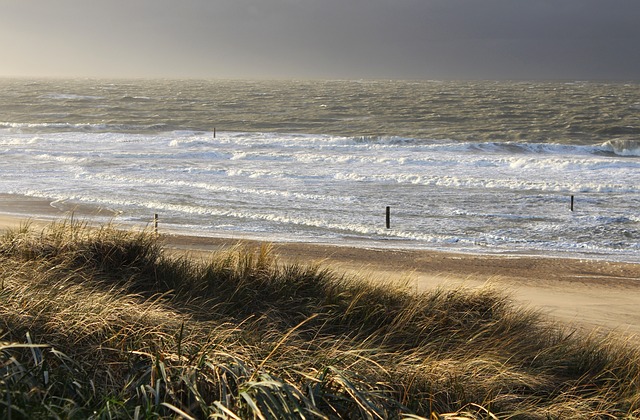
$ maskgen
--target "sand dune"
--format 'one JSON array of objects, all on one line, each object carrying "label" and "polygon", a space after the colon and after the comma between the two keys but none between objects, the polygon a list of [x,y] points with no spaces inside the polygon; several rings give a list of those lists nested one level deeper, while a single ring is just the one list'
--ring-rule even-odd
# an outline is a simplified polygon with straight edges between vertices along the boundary
[{"label": "sand dune", "polygon": [[[478,287],[489,285],[509,293],[515,300],[528,307],[541,310],[552,318],[568,323],[580,329],[600,328],[604,333],[613,330],[621,333],[640,336],[640,264],[633,264],[602,261],[530,256],[491,256],[422,251],[387,250],[308,244],[285,244],[274,244],[274,250],[281,260],[286,262],[319,263],[334,269],[384,282],[402,282],[418,291],[436,287],[449,287],[453,286]],[[186,251],[201,256],[211,251],[237,244],[238,240],[177,236],[165,236],[167,249]],[[255,242],[243,241],[249,245],[259,245]]]},{"label": "sand dune", "polygon": [[[359,274],[380,282],[403,282],[409,287],[418,291],[436,287],[449,287],[454,286],[479,287],[487,284],[510,293],[514,300],[530,308],[541,310],[553,319],[567,323],[579,329],[599,329],[604,332],[614,331],[640,338],[640,264],[633,264],[604,261],[513,255],[505,256],[460,254],[430,251],[372,249],[300,243],[274,243],[274,251],[282,262],[318,263],[348,274]],[[37,199],[22,199],[18,201],[4,197],[0,201],[0,229],[16,227],[28,220],[34,225],[39,226],[68,216],[45,201]],[[186,252],[196,257],[204,257],[212,251],[235,245],[240,241],[236,238],[208,238],[172,235],[162,235],[166,248],[173,252]],[[257,241],[242,241],[249,246],[259,246]],[[80,214],[76,217],[91,216],[90,214]]]}]

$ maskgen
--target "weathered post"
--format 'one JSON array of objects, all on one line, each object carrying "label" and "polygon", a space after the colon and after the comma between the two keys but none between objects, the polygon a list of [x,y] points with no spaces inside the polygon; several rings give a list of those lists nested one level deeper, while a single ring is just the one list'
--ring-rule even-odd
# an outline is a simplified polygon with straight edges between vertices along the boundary
[{"label": "weathered post", "polygon": [[158,215],[156,212],[154,215],[154,232],[157,236],[158,232]]},{"label": "weathered post", "polygon": [[574,209],[574,195],[571,195],[570,211],[571,210],[573,213]]},{"label": "weathered post", "polygon": [[386,209],[386,228],[389,229],[390,229],[390,206],[387,206]]},{"label": "weathered post", "polygon": [[214,126],[213,131],[213,138],[216,138],[216,129]]}]

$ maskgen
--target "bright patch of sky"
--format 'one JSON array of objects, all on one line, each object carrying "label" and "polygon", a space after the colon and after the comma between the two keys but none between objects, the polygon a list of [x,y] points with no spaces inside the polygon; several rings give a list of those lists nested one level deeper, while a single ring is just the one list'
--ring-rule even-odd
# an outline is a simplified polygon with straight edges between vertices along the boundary
[{"label": "bright patch of sky", "polygon": [[276,78],[496,79],[579,79],[640,80],[640,0],[216,0],[0,0],[0,49],[3,55],[0,76],[63,77]]}]

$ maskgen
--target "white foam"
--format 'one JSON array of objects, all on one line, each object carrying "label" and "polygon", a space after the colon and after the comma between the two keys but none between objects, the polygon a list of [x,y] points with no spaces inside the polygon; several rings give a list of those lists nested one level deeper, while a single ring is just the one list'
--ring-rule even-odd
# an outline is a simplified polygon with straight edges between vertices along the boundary
[{"label": "white foam", "polygon": [[[632,154],[622,155],[635,147],[632,141],[593,146],[514,143],[469,143],[396,138],[363,138],[273,133],[212,133],[192,131],[135,134],[89,130],[83,125],[4,125],[8,130],[0,130],[0,144],[6,157],[0,164],[3,174],[0,191],[119,209],[127,221],[147,220],[150,213],[159,212],[175,226],[195,226],[195,230],[211,231],[214,226],[231,226],[240,232],[308,240],[320,237],[336,240],[397,241],[404,244],[486,250],[535,249],[550,252],[582,251],[610,253],[632,260],[640,230],[637,208],[640,203],[640,161]],[[384,206],[393,206],[392,229],[384,227]],[[576,193],[576,211],[568,211],[568,196]],[[16,126],[36,130],[33,134],[12,131]]]},{"label": "white foam", "polygon": [[621,156],[631,156],[636,157],[640,156],[640,140],[617,139],[615,140],[611,140],[606,142],[601,145],[601,148],[606,151],[614,153]]},{"label": "white foam", "polygon": [[7,137],[0,137],[0,145],[15,146],[19,146],[28,145],[36,143],[40,140],[37,136],[20,137],[12,136]]},{"label": "white foam", "polygon": [[58,100],[77,100],[81,101],[94,100],[98,100],[103,98],[99,96],[86,95],[82,95],[63,93],[51,93],[40,96],[42,98]]}]

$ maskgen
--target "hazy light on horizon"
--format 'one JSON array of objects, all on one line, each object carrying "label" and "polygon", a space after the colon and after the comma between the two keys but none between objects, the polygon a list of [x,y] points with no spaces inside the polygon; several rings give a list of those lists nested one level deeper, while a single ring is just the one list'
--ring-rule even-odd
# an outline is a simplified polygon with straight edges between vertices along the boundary
[{"label": "hazy light on horizon", "polygon": [[3,11],[0,15],[0,47],[4,55],[0,76],[54,77],[304,78],[483,79],[640,79],[640,53],[637,45],[640,40],[640,3],[636,0],[487,0],[480,2],[469,0],[230,0],[115,0],[96,2],[81,0],[3,0]]}]

